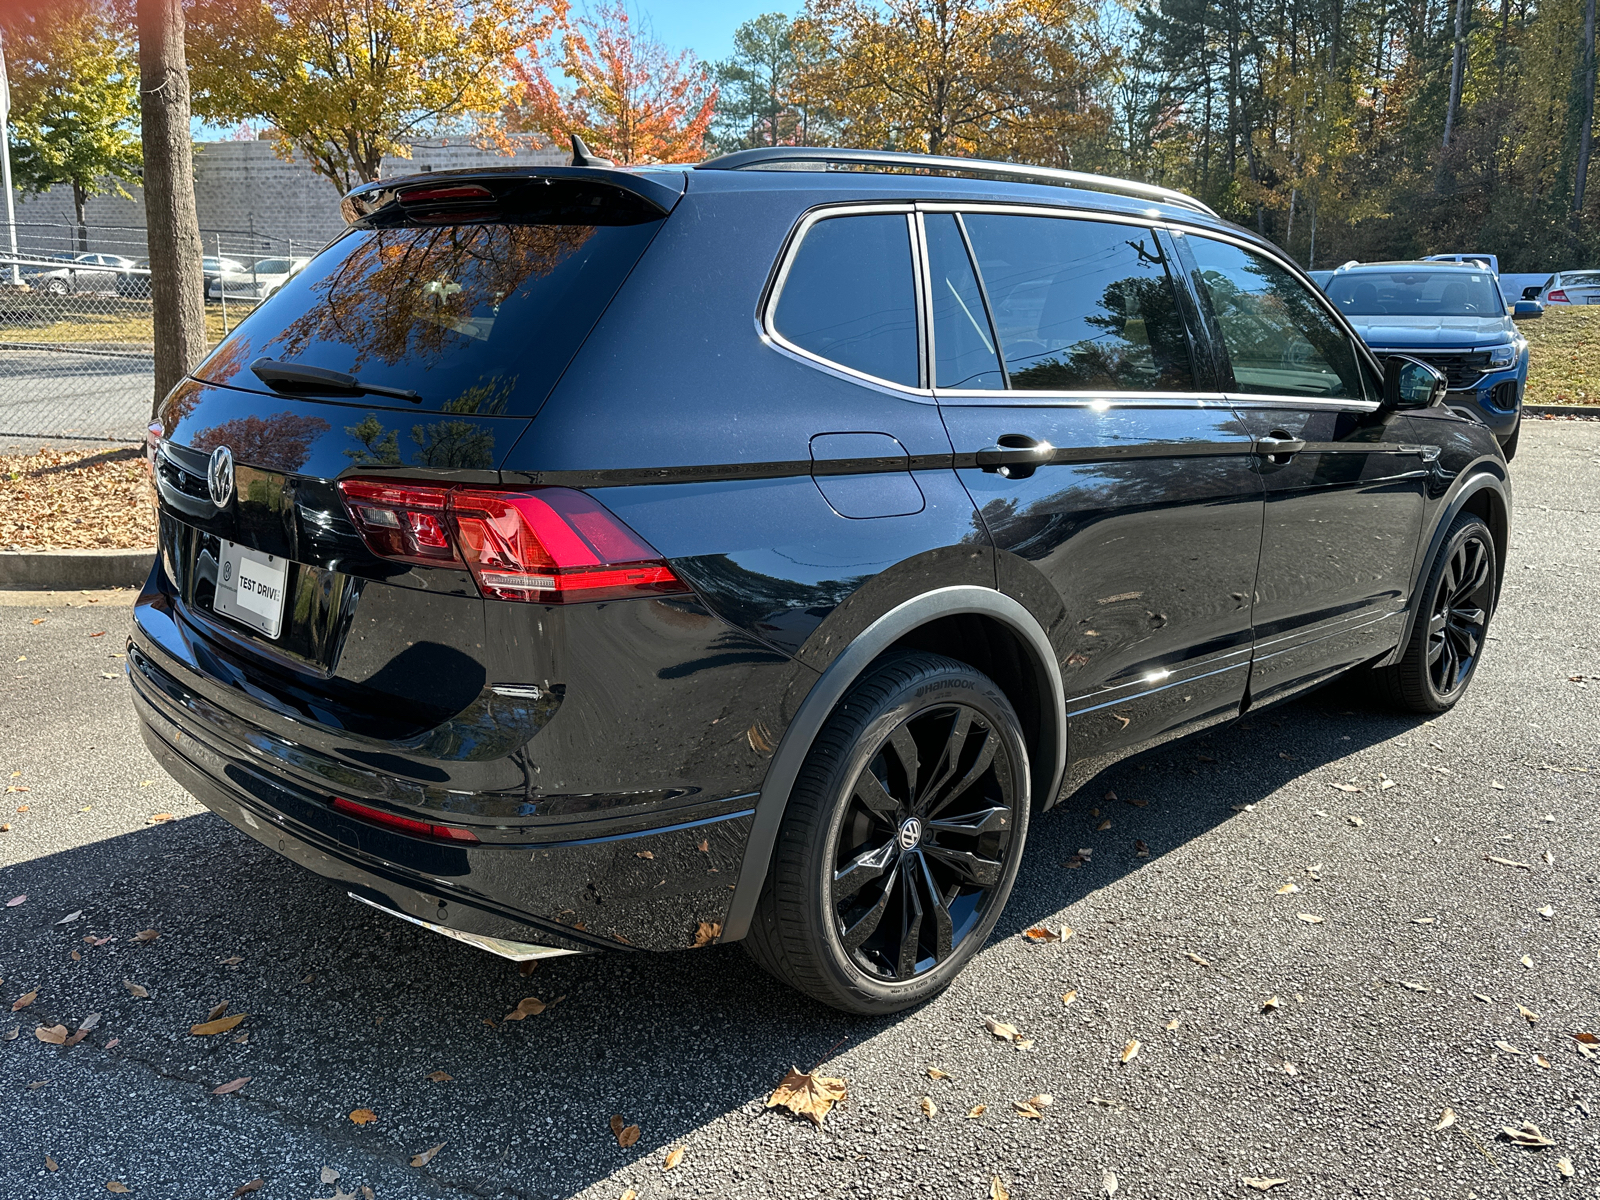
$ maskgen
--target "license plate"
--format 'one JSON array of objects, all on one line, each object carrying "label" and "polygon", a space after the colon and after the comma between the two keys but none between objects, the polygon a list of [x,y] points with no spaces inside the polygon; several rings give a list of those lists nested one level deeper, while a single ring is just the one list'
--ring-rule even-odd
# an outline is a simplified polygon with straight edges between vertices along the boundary
[{"label": "license plate", "polygon": [[1585,302],[1588,304],[1593,304],[1600,303],[1600,296],[1590,295],[1585,298]]},{"label": "license plate", "polygon": [[285,602],[288,561],[280,557],[264,554],[230,541],[222,541],[214,605],[217,612],[240,622],[274,639],[279,636]]}]

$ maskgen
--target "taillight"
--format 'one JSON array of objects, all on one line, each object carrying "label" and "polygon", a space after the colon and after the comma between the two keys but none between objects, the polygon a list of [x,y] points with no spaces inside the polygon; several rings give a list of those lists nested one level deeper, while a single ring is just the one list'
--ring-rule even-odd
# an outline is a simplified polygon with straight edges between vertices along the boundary
[{"label": "taillight", "polygon": [[370,550],[379,556],[424,565],[466,565],[485,596],[495,599],[555,603],[616,599],[644,595],[682,593],[689,591],[658,553],[601,504],[581,491],[556,487],[504,491],[462,487],[446,488],[354,479],[339,482],[346,503]]},{"label": "taillight", "polygon": [[413,836],[466,843],[479,843],[480,839],[471,831],[465,828],[431,823],[402,816],[334,796],[332,803],[334,809],[345,814]]},{"label": "taillight", "polygon": [[1545,298],[1546,300],[1561,303],[1568,303],[1568,298],[1564,290],[1557,289],[1547,293]]},{"label": "taillight", "polygon": [[344,480],[339,485],[347,505],[369,548],[380,557],[424,565],[446,565],[459,562],[446,528],[445,513],[448,489],[368,480]]}]

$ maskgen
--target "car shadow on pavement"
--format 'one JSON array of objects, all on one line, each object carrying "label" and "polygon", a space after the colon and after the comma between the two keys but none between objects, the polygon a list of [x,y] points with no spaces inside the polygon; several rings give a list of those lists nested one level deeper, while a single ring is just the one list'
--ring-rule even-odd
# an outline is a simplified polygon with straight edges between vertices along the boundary
[{"label": "car shadow on pavement", "polygon": [[[451,1148],[427,1168],[435,1184],[490,1193],[567,1196],[615,1173],[659,1171],[660,1154],[715,1117],[737,1112],[748,1122],[789,1119],[762,1111],[764,1098],[791,1065],[807,1070],[905,1018],[856,1019],[823,1007],[768,979],[736,946],[665,955],[619,954],[552,959],[524,978],[515,966],[374,912],[206,814],[8,867],[8,893],[30,897],[0,919],[0,955],[9,983],[38,989],[39,997],[18,1019],[26,1028],[103,1014],[87,1041],[74,1049],[28,1048],[68,1059],[52,1068],[55,1090],[106,1087],[109,1072],[126,1094],[175,1093],[190,1138],[206,1138],[214,1104],[255,1105],[284,1126],[318,1131],[350,1183],[360,1183],[363,1158],[401,1167],[408,1156],[442,1140]],[[1337,694],[1314,698],[1122,761],[1035,823],[1022,875],[995,938],[1009,937],[1240,815],[1233,806],[1260,802],[1293,778],[1321,772],[1343,755],[1413,728],[1417,720],[1355,711]],[[227,1033],[195,1037],[189,1030],[223,1000],[247,1018]],[[639,1145],[624,1151],[609,1132],[613,1115],[642,1128]],[[505,1019],[527,995],[549,1006],[524,1020]],[[260,1144],[260,1173],[286,1169],[272,1145]],[[209,1089],[244,1076],[251,1081],[233,1096],[212,1096]],[[99,1130],[104,1137],[136,1137],[140,1119],[130,1106],[128,1130]],[[1062,864],[1082,846],[1096,851],[1080,868]],[[378,1119],[358,1128],[348,1114],[370,1108]]]}]

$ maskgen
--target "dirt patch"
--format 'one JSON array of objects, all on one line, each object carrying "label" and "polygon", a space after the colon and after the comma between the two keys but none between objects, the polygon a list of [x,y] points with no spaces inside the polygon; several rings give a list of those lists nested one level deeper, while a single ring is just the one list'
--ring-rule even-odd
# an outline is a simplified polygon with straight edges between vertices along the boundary
[{"label": "dirt patch", "polygon": [[33,454],[0,454],[0,549],[129,549],[155,546],[156,527],[143,454],[137,446],[107,451],[45,448]]}]

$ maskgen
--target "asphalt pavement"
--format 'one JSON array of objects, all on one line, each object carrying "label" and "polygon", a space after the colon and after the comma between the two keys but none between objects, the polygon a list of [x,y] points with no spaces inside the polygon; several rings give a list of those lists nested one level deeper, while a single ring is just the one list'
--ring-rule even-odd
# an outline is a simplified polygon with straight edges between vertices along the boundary
[{"label": "asphalt pavement", "polygon": [[149,416],[153,386],[153,356],[146,350],[66,345],[17,345],[0,342],[0,440],[31,438],[81,440],[142,441]]},{"label": "asphalt pavement", "polygon": [[[1533,422],[1526,428],[1514,470],[1517,506],[1506,588],[1482,670],[1459,708],[1434,722],[1372,710],[1355,690],[1332,690],[1121,762],[1034,825],[1019,883],[994,938],[945,996],[910,1014],[865,1021],[827,1010],[771,982],[736,945],[676,954],[558,958],[523,978],[512,966],[360,906],[208,815],[158,771],[138,740],[121,658],[128,594],[0,598],[1,904],[0,960],[0,1052],[0,1198],[90,1197],[116,1183],[147,1200],[224,1198],[259,1178],[261,1198],[408,1197],[924,1197],[1201,1197],[1269,1194],[1279,1198],[1600,1196],[1600,1065],[1571,1034],[1600,1032],[1600,423]],[[818,1128],[764,1103],[791,1065],[845,1079],[849,1097]],[[37,1026],[76,1028],[92,1012],[99,1022],[72,1048],[41,1043]],[[226,1034],[191,1035],[221,1001],[246,1018]],[[1519,1146],[1500,1131],[1526,1122],[1552,1145]],[[1016,1026],[1026,1049],[989,1033],[985,1015]],[[1037,945],[1023,931],[1041,922],[1072,936]],[[627,1150],[611,1134],[613,1115],[642,1132]],[[540,1015],[504,1020],[526,995],[547,1002]],[[1045,1092],[1035,1120],[1013,1107]]]}]

